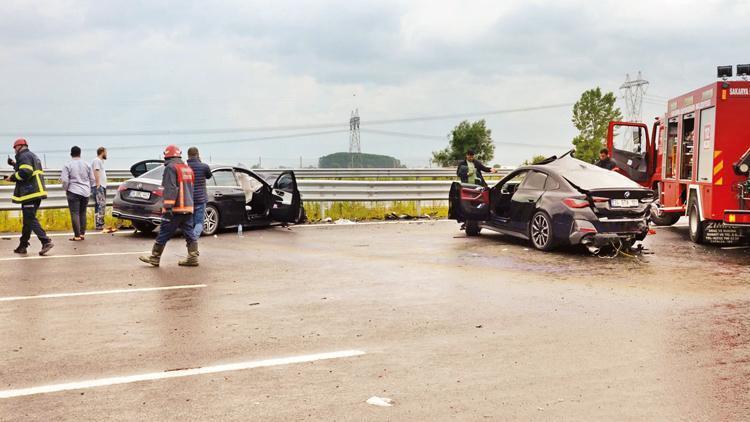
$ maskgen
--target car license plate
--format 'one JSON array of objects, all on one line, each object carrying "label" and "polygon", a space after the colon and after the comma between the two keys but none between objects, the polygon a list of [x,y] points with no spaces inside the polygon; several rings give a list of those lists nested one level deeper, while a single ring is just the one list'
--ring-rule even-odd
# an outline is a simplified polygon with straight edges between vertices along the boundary
[{"label": "car license plate", "polygon": [[611,202],[611,206],[614,208],[634,208],[638,207],[639,203],[638,199],[612,199]]},{"label": "car license plate", "polygon": [[148,200],[150,197],[150,192],[145,192],[141,191],[131,190],[128,195],[130,198],[134,198]]}]

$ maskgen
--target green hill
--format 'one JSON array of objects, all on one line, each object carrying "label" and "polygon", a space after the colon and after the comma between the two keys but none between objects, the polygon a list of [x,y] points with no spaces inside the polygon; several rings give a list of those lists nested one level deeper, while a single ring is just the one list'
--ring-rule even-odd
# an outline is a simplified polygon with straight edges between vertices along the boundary
[{"label": "green hill", "polygon": [[[399,160],[393,157],[381,155],[361,153],[358,160],[355,156],[355,167],[368,168],[401,168],[405,167]],[[339,152],[324,156],[319,158],[318,168],[347,168],[351,167],[352,161],[351,153],[346,152]]]}]

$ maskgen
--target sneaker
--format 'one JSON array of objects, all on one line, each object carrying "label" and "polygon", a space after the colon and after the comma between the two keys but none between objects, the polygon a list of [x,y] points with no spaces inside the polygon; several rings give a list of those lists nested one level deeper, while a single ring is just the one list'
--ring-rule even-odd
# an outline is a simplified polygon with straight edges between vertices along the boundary
[{"label": "sneaker", "polygon": [[54,245],[52,241],[46,242],[48,243],[43,244],[42,248],[39,252],[40,257],[41,256],[45,256],[54,246]]},{"label": "sneaker", "polygon": [[20,245],[15,249],[13,251],[14,253],[23,255],[27,254],[27,247],[22,245]]}]

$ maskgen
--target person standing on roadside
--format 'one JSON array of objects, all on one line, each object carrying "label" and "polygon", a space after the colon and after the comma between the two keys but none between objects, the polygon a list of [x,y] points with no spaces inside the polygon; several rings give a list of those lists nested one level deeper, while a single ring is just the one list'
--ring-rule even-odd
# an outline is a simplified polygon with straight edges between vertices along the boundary
[{"label": "person standing on roadside", "polygon": [[469,149],[466,153],[466,159],[458,164],[457,175],[460,179],[462,183],[467,183],[486,186],[486,182],[485,182],[481,172],[485,172],[496,173],[497,169],[487,167],[477,160],[475,158],[475,154],[473,150]]},{"label": "person standing on roadside", "polygon": [[91,167],[93,171],[94,185],[95,215],[95,229],[98,231],[104,231],[105,227],[106,199],[107,173],[105,169],[104,162],[107,158],[107,150],[103,147],[99,147],[97,150],[97,156],[92,162]]},{"label": "person standing on roadside", "polygon": [[77,146],[73,146],[70,153],[72,160],[62,167],[61,178],[62,186],[66,193],[74,235],[71,241],[81,241],[85,239],[85,235],[87,222],[87,208],[91,192],[91,188],[94,184],[92,169],[85,161],[81,160],[81,149]]},{"label": "person standing on roadside", "polygon": [[188,159],[187,163],[193,171],[194,175],[194,191],[193,195],[194,209],[193,218],[195,239],[199,239],[203,231],[207,201],[206,180],[211,178],[212,174],[209,165],[204,163],[200,159],[198,147],[190,147],[188,150]]},{"label": "person standing on roadside", "polygon": [[8,158],[8,164],[14,167],[15,173],[6,177],[6,181],[15,182],[15,188],[11,199],[13,203],[22,204],[23,227],[19,245],[13,252],[26,255],[32,231],[43,245],[38,255],[43,256],[53,248],[54,244],[43,229],[36,216],[42,200],[47,197],[43,171],[41,162],[37,156],[29,150],[27,140],[19,139],[14,142],[13,147],[15,151],[15,160]]},{"label": "person standing on roadside", "polygon": [[162,179],[163,197],[162,220],[161,226],[150,256],[140,256],[140,260],[156,267],[160,266],[160,259],[166,245],[179,227],[182,231],[187,243],[188,255],[187,259],[178,262],[179,266],[198,266],[198,238],[194,235],[193,216],[194,206],[193,202],[194,182],[193,170],[181,160],[181,149],[175,145],[168,145],[164,151],[165,167]]}]

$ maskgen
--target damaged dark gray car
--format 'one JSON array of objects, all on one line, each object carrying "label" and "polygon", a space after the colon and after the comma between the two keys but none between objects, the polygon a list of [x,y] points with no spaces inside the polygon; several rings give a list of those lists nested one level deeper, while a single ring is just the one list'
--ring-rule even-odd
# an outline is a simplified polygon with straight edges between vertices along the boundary
[{"label": "damaged dark gray car", "polygon": [[477,236],[483,228],[529,240],[534,247],[540,250],[547,251],[566,245],[584,245],[596,254],[602,247],[629,248],[637,241],[643,240],[648,234],[648,217],[651,204],[655,198],[654,192],[615,172],[602,169],[574,158],[568,153],[559,158],[551,157],[539,164],[520,167],[492,187],[454,182],[449,193],[449,217],[463,223],[467,236]]}]

